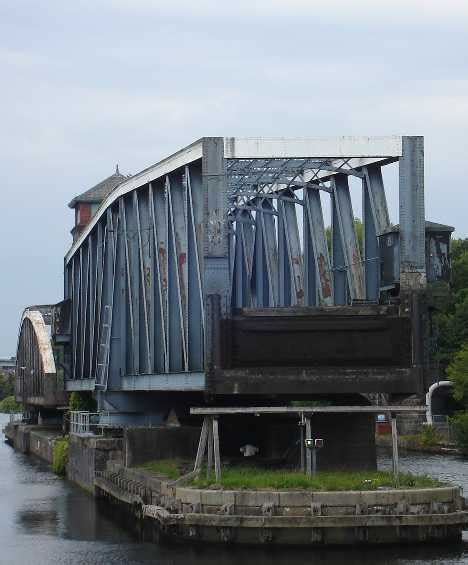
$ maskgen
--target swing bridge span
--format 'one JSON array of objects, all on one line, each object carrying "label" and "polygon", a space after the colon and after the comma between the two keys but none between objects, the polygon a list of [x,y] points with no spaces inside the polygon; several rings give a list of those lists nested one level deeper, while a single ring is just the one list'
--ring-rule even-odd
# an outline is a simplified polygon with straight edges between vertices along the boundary
[{"label": "swing bridge span", "polygon": [[[449,230],[424,221],[424,149],[422,136],[287,139],[206,137],[120,183],[105,199],[65,257],[64,300],[51,307],[49,339],[45,341],[43,324],[36,323],[38,335],[31,339],[30,323],[23,322],[19,336],[22,382],[42,369],[40,354],[53,358],[47,369],[63,391],[96,391],[102,410],[126,414],[162,411],[172,393],[191,407],[209,398],[276,395],[286,398],[343,394],[421,394],[433,381],[427,343],[427,309],[423,298],[427,282],[447,277]],[[382,171],[390,163],[398,163],[399,226],[390,222]],[[362,242],[357,235],[351,193],[356,189],[362,199]],[[37,342],[44,344],[36,356],[24,353]],[[40,377],[35,375],[35,399],[41,396]],[[331,222],[324,220],[324,210],[330,211]]]}]

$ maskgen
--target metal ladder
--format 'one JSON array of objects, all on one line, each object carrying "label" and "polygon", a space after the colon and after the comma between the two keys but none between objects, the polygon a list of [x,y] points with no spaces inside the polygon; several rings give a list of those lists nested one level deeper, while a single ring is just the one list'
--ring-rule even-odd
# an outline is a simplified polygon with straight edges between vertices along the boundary
[{"label": "metal ladder", "polygon": [[104,305],[104,312],[101,336],[98,353],[97,374],[95,385],[95,390],[107,390],[108,380],[108,374],[109,356],[111,332],[111,307],[108,305]]}]

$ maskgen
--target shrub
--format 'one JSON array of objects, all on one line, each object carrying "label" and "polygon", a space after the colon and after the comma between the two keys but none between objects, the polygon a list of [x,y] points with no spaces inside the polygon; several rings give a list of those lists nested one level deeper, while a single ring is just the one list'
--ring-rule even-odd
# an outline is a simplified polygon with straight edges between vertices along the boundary
[{"label": "shrub", "polygon": [[96,402],[90,393],[74,391],[70,394],[69,405],[71,411],[83,411],[96,412]]},{"label": "shrub", "polygon": [[21,404],[17,403],[14,396],[8,396],[1,400],[0,403],[0,412],[5,413],[13,413],[22,412],[22,408]]},{"label": "shrub", "polygon": [[460,448],[464,450],[468,450],[468,412],[461,412],[454,415],[449,421],[454,433],[456,443],[458,444]]},{"label": "shrub", "polygon": [[66,469],[68,461],[69,444],[69,440],[68,436],[63,438],[59,439],[55,442],[53,450],[53,457],[52,468],[55,473],[62,476],[66,475]]},{"label": "shrub", "polygon": [[468,342],[463,345],[463,346],[456,354],[448,367],[447,372],[448,377],[454,384],[454,391],[453,395],[455,399],[462,402],[468,407]]},{"label": "shrub", "polygon": [[442,439],[441,435],[433,425],[427,425],[423,427],[422,431],[418,434],[420,443],[424,446],[433,446],[438,444]]}]

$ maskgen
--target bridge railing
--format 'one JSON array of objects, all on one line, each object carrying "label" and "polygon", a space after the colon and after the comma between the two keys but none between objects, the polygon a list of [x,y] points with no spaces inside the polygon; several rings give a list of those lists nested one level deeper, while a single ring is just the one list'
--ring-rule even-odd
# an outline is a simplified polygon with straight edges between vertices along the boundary
[{"label": "bridge railing", "polygon": [[10,413],[9,416],[9,423],[20,422],[22,421],[23,417],[23,413]]},{"label": "bridge railing", "polygon": [[454,441],[455,437],[453,429],[450,423],[450,417],[447,415],[442,415],[432,414],[432,423],[435,429],[450,442]]},{"label": "bridge railing", "polygon": [[112,415],[108,412],[71,411],[70,412],[70,433],[77,435],[104,435],[104,428],[116,427],[117,422],[113,421]]}]

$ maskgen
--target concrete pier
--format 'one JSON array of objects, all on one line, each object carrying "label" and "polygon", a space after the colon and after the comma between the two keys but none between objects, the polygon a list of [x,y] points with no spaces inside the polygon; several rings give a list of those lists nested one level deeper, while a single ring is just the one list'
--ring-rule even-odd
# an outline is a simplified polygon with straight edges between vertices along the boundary
[{"label": "concrete pier", "polygon": [[388,489],[372,491],[345,491],[341,492],[222,490],[199,489],[179,486],[143,470],[129,469],[109,462],[106,470],[95,478],[96,495],[118,506],[137,520],[148,530],[154,529],[171,538],[208,543],[319,545],[344,545],[436,542],[451,540],[460,542],[462,530],[468,528],[468,515],[460,487],[449,487],[418,489]]}]

